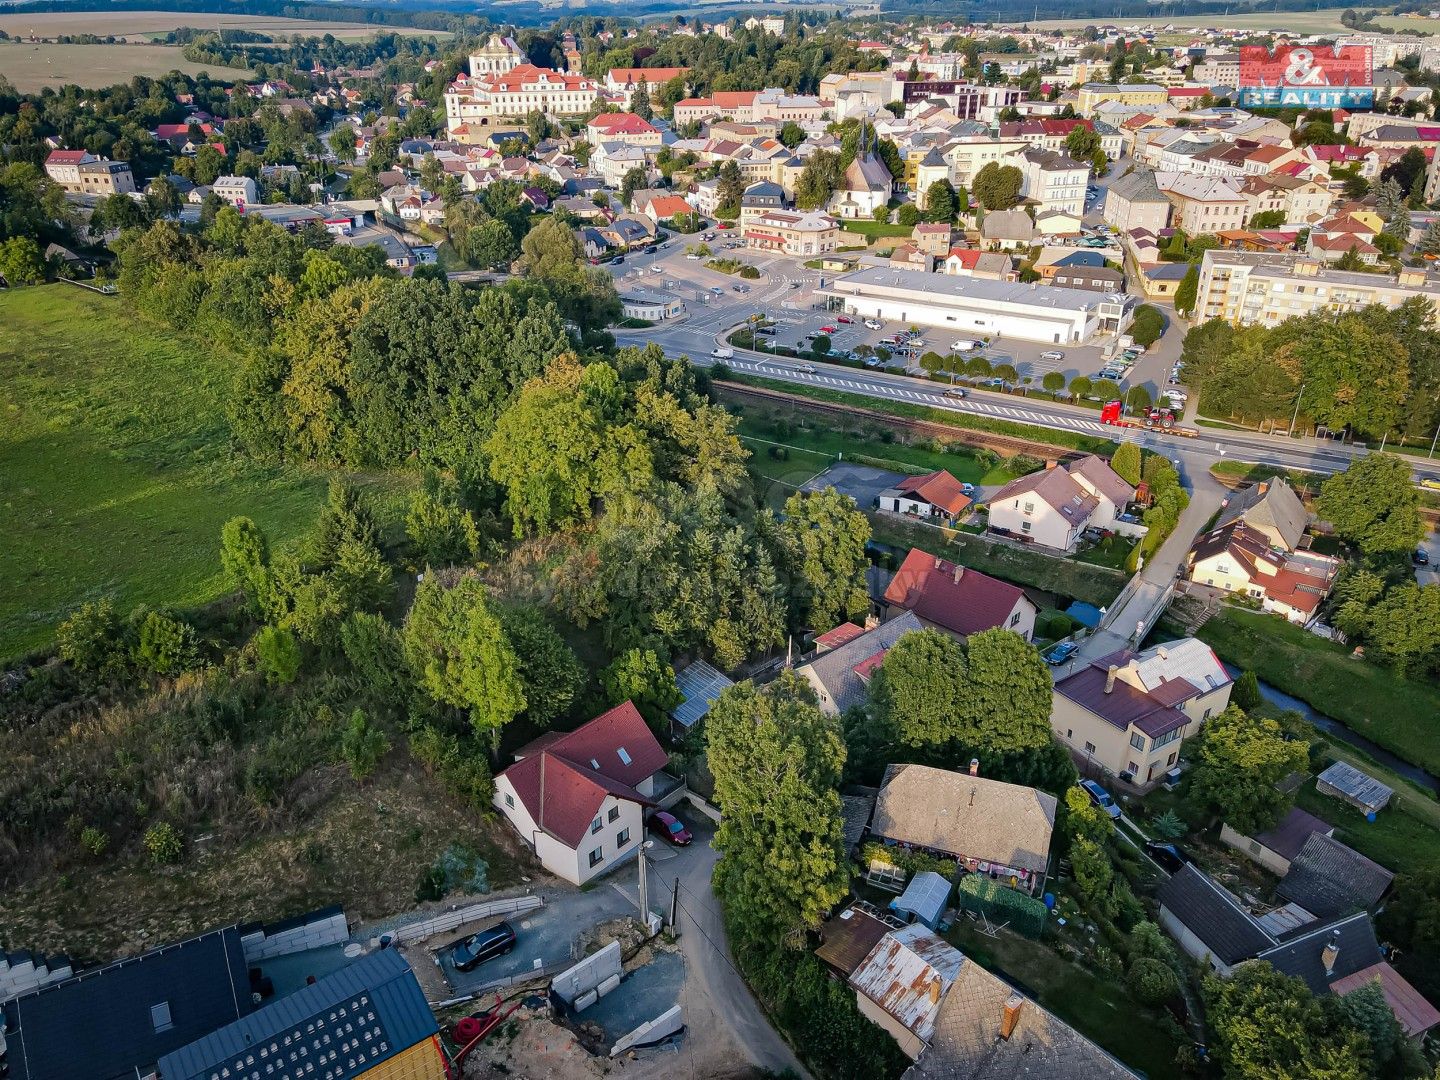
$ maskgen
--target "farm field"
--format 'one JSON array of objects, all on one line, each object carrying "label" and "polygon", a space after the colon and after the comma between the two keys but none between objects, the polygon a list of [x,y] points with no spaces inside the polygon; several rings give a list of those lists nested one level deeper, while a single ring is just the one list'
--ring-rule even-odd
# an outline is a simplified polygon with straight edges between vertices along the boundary
[{"label": "farm field", "polygon": [[203,12],[192,13],[156,11],[70,12],[0,14],[0,28],[13,36],[32,35],[43,38],[74,34],[114,35],[137,41],[147,41],[183,26],[209,30],[238,29],[264,34],[318,36],[328,33],[340,39],[361,39],[382,31],[391,31],[410,36],[448,36],[448,32],[340,21],[315,21],[268,16],[232,15]]},{"label": "farm field", "polygon": [[0,43],[0,72],[22,92],[36,92],[48,87],[55,89],[71,83],[90,88],[101,88],[124,82],[137,75],[160,77],[175,69],[193,77],[203,71],[218,80],[233,81],[254,78],[253,72],[238,68],[194,63],[185,59],[179,46],[106,44],[66,45],[45,43],[34,45],[17,42]]},{"label": "farm field", "polygon": [[[240,513],[252,517],[280,545],[307,530],[325,496],[326,475],[318,470],[266,468],[235,455],[223,407],[235,360],[218,351],[140,322],[126,312],[123,301],[62,284],[0,292],[0,527],[0,660],[47,645],[58,622],[83,601],[109,596],[123,614],[139,604],[185,606],[207,603],[226,591],[218,567],[218,536],[224,521]],[[383,522],[397,516],[383,499],[375,499]],[[377,494],[388,495],[404,485],[390,478]]]},{"label": "farm field", "polygon": [[[1106,20],[1097,18],[1081,19],[1041,20],[1025,24],[1038,29],[1077,29],[1089,25],[1113,23],[1124,26],[1172,27],[1183,38],[1185,31],[1197,28],[1221,28],[1261,30],[1282,29],[1301,35],[1344,32],[1340,19],[1345,7],[1304,11],[1274,11],[1222,14],[1175,15],[1168,18],[1140,20],[1132,19]],[[1440,32],[1440,21],[1399,16],[1377,15],[1375,22],[1388,29],[1406,33]]]}]

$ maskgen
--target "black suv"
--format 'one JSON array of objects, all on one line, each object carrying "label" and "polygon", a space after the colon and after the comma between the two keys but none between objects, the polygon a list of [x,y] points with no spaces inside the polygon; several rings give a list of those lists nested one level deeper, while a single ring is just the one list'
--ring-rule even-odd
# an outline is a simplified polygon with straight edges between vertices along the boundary
[{"label": "black suv", "polygon": [[516,933],[507,921],[475,934],[455,944],[451,950],[451,959],[456,969],[463,972],[471,971],[480,964],[496,956],[510,953],[516,942]]}]

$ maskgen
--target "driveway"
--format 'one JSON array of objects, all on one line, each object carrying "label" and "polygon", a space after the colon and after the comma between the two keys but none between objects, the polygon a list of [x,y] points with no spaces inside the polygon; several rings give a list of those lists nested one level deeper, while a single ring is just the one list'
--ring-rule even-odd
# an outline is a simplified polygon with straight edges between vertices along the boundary
[{"label": "driveway", "polygon": [[[682,804],[679,811],[696,839],[687,848],[675,848],[658,839],[651,848],[650,901],[653,908],[667,911],[673,894],[678,898],[676,926],[685,961],[686,977],[681,1002],[687,1029],[716,1029],[726,1032],[752,1065],[776,1075],[791,1069],[799,1077],[809,1076],[784,1040],[776,1033],[732,962],[718,901],[711,889],[711,878],[718,854],[710,845],[714,827],[703,816]],[[623,883],[633,894],[634,876]]]},{"label": "driveway", "polygon": [[828,487],[833,487],[839,492],[853,499],[861,510],[867,510],[873,507],[876,497],[881,491],[894,486],[904,479],[907,474],[892,472],[869,466],[852,463],[839,462],[830,466],[804,484],[801,489],[808,492],[821,491]]},{"label": "driveway", "polygon": [[[544,892],[545,907],[507,916],[516,933],[517,941],[512,952],[484,962],[469,972],[460,972],[453,966],[448,945],[436,951],[442,973],[458,995],[469,993],[489,984],[541,968],[550,968],[573,959],[572,947],[579,933],[607,920],[636,912],[634,907],[611,886],[612,882],[634,882],[635,864],[633,860],[603,878],[589,891]],[[502,921],[496,918],[489,925]]]}]

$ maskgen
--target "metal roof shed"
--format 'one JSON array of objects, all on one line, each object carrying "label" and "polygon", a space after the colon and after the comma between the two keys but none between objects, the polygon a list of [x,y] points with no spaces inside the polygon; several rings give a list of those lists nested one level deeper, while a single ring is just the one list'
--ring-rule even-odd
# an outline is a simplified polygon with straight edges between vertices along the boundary
[{"label": "metal roof shed", "polygon": [[677,734],[687,734],[706,715],[711,704],[723,691],[733,685],[732,681],[704,660],[698,660],[676,673],[677,685],[685,700],[670,713]]},{"label": "metal roof shed", "polygon": [[1393,794],[1393,789],[1346,763],[1337,761],[1322,772],[1317,779],[1317,790],[1324,794],[1341,799],[1368,813],[1374,813],[1386,807]]},{"label": "metal roof shed", "polygon": [[923,871],[914,875],[904,893],[890,902],[889,907],[897,912],[911,915],[926,926],[933,930],[938,928],[953,884],[940,874],[932,871]]}]

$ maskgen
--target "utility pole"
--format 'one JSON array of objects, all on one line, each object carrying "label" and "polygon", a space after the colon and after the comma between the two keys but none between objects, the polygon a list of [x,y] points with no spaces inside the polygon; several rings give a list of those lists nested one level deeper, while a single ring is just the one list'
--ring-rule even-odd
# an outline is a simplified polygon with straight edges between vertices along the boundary
[{"label": "utility pole", "polygon": [[643,841],[638,852],[638,879],[639,901],[642,925],[648,930],[648,921],[649,917],[647,883],[647,862],[646,851],[652,845],[653,841]]},{"label": "utility pole", "polygon": [[678,873],[672,883],[672,899],[670,909],[670,915],[669,924],[673,930],[677,925],[678,906]]},{"label": "utility pole", "polygon": [[1298,419],[1298,412],[1305,387],[1303,383],[1298,394],[1294,412],[1292,416],[1292,420],[1289,428],[1287,431],[1287,438],[1292,436],[1295,424]]}]

